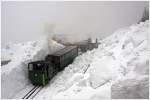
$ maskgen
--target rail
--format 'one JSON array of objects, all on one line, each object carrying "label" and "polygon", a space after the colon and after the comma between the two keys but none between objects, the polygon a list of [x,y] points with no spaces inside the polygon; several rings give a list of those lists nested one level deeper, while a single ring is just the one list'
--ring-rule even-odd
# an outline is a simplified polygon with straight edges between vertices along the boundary
[{"label": "rail", "polygon": [[41,86],[35,86],[21,99],[32,99],[40,92],[43,87]]}]

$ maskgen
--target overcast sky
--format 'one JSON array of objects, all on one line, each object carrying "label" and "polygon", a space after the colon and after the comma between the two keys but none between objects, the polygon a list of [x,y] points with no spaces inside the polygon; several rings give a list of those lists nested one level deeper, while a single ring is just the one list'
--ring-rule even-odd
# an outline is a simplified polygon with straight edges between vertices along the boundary
[{"label": "overcast sky", "polygon": [[4,2],[2,2],[2,12],[1,16],[2,22],[2,36],[1,38],[2,42],[2,47],[4,47],[7,43],[12,42],[16,43],[18,42],[22,42],[31,40],[35,40],[46,33],[46,32],[58,34],[65,34],[63,33],[72,34],[97,34],[102,38],[107,36],[111,34],[117,29],[123,27],[125,27],[138,22],[142,16],[145,7],[148,6],[148,2],[141,1],[137,2],[138,1],[130,2],[132,1],[124,2],[119,1],[117,2],[112,1],[106,2],[99,1],[81,2],[82,1],[76,2],[66,2],[68,1],[62,2],[19,2],[15,1],[11,2],[10,1]]}]

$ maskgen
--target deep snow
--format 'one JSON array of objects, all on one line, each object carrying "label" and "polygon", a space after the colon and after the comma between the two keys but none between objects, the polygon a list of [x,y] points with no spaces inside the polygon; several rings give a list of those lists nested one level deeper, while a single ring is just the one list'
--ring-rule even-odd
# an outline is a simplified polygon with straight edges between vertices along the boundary
[{"label": "deep snow", "polygon": [[[35,98],[40,100],[53,98],[54,99],[64,99],[62,98],[69,99],[104,99],[102,98],[108,99],[113,98],[126,99],[132,98],[136,99],[140,98],[147,99],[149,98],[149,61],[148,57],[149,55],[148,46],[149,24],[148,19],[146,22],[142,22],[139,24],[135,24],[129,27],[123,28],[118,30],[112,35],[103,40],[97,49],[92,50],[82,54],[77,57],[72,64],[68,65],[63,71],[58,73],[50,82],[47,86],[43,88],[40,92]],[[12,60],[9,64],[2,66],[2,98],[18,98],[24,94],[26,90],[32,87],[27,78],[27,63],[32,60],[42,59],[48,53],[52,53],[57,49],[63,48],[63,46],[55,42],[50,40],[49,47],[46,46],[44,41],[40,46],[38,42],[29,42],[24,44],[20,44],[10,45],[5,49],[2,50],[2,59],[10,59]]]},{"label": "deep snow", "polygon": [[29,81],[28,79],[27,64],[32,61],[41,60],[43,60],[45,56],[49,53],[52,53],[64,47],[63,45],[59,44],[58,43],[54,41],[50,41],[49,43],[49,47],[48,44],[47,46],[48,42],[44,40],[47,40],[42,38],[42,40],[38,41],[31,41],[26,43],[12,44],[8,44],[5,49],[4,47],[2,50],[2,60],[12,60],[7,65],[3,65],[1,71],[1,84],[2,98],[13,98],[17,96],[15,95],[21,91],[24,91],[24,89],[33,87]]}]

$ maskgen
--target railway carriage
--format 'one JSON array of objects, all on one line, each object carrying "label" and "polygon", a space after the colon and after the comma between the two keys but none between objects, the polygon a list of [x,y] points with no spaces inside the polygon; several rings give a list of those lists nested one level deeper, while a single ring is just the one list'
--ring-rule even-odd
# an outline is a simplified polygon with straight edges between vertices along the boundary
[{"label": "railway carriage", "polygon": [[99,44],[97,39],[96,38],[95,43],[92,42],[90,38],[87,40],[82,41],[78,43],[77,43],[79,48],[81,52],[85,52],[89,50],[91,50],[95,48],[99,48],[98,47]]},{"label": "railway carriage", "polygon": [[78,48],[75,46],[67,46],[66,48],[62,49],[61,50],[54,53],[45,57],[47,58],[44,60],[49,61],[53,64],[54,64],[55,67],[60,71],[64,69],[64,67],[73,62],[74,58],[78,55]]}]

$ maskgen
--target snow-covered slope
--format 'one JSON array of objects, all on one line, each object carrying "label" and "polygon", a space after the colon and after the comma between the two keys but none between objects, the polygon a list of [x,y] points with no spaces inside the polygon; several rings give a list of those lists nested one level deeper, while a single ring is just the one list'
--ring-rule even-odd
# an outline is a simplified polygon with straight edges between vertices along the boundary
[{"label": "snow-covered slope", "polygon": [[[121,29],[117,31],[111,36],[102,41],[102,45],[99,45],[99,48],[92,51],[90,51],[76,58],[76,59],[73,64],[69,65],[65,70],[63,73],[73,73],[72,77],[67,80],[69,81],[65,82],[66,85],[64,89],[52,98],[65,98],[70,99],[70,98],[74,99],[75,98],[80,99],[78,98],[91,99],[113,98],[126,99],[133,98],[135,99],[142,98],[144,99],[149,98],[149,88],[148,84],[149,84],[148,80],[149,75],[148,70],[149,72],[149,61],[148,56],[149,52],[148,49],[148,45],[149,21],[146,21],[146,22],[138,24],[133,25],[129,27]],[[87,68],[88,68],[86,72],[83,71]]]},{"label": "snow-covered slope", "polygon": [[[118,98],[122,99],[129,98],[142,98],[144,99],[149,97],[149,91],[148,93],[149,88],[148,84],[149,84],[148,80],[149,76],[149,62],[148,57],[149,53],[148,48],[149,21],[139,23],[135,24],[129,27],[117,30],[114,34],[108,37],[102,41],[98,48],[80,55],[75,59],[73,63],[67,66],[64,71],[60,72],[51,80],[49,84],[42,89],[35,98],[40,100],[59,99],[102,99]],[[30,42],[25,44],[25,48],[22,44],[13,50],[13,45],[8,51],[13,51],[14,56],[9,55],[9,56],[2,59],[11,59],[12,61],[8,65],[2,66],[2,98],[17,98],[17,94],[25,88],[31,84],[28,82],[27,73],[27,63],[32,60],[42,59],[49,52],[42,52],[47,51],[47,47],[40,45],[36,42]],[[62,48],[63,46],[54,42],[52,42],[49,48],[51,54],[57,47]],[[28,52],[23,56],[25,51]],[[30,55],[29,57],[26,55]],[[27,92],[23,92],[24,94]]]},{"label": "snow-covered slope", "polygon": [[[13,98],[17,93],[25,88],[26,88],[27,85],[30,85],[30,83],[28,79],[27,67],[29,62],[39,60],[43,60],[45,56],[49,53],[51,53],[64,47],[60,44],[56,43],[55,41],[51,41],[51,44],[50,42],[48,47],[47,44],[47,42],[45,40],[47,39],[36,42],[38,41],[24,43],[12,44],[8,44],[5,49],[4,47],[2,50],[2,61],[5,60],[12,60],[7,64],[2,66],[1,73],[2,78],[1,82],[2,86],[2,98]],[[52,48],[54,49],[49,49]]]}]

